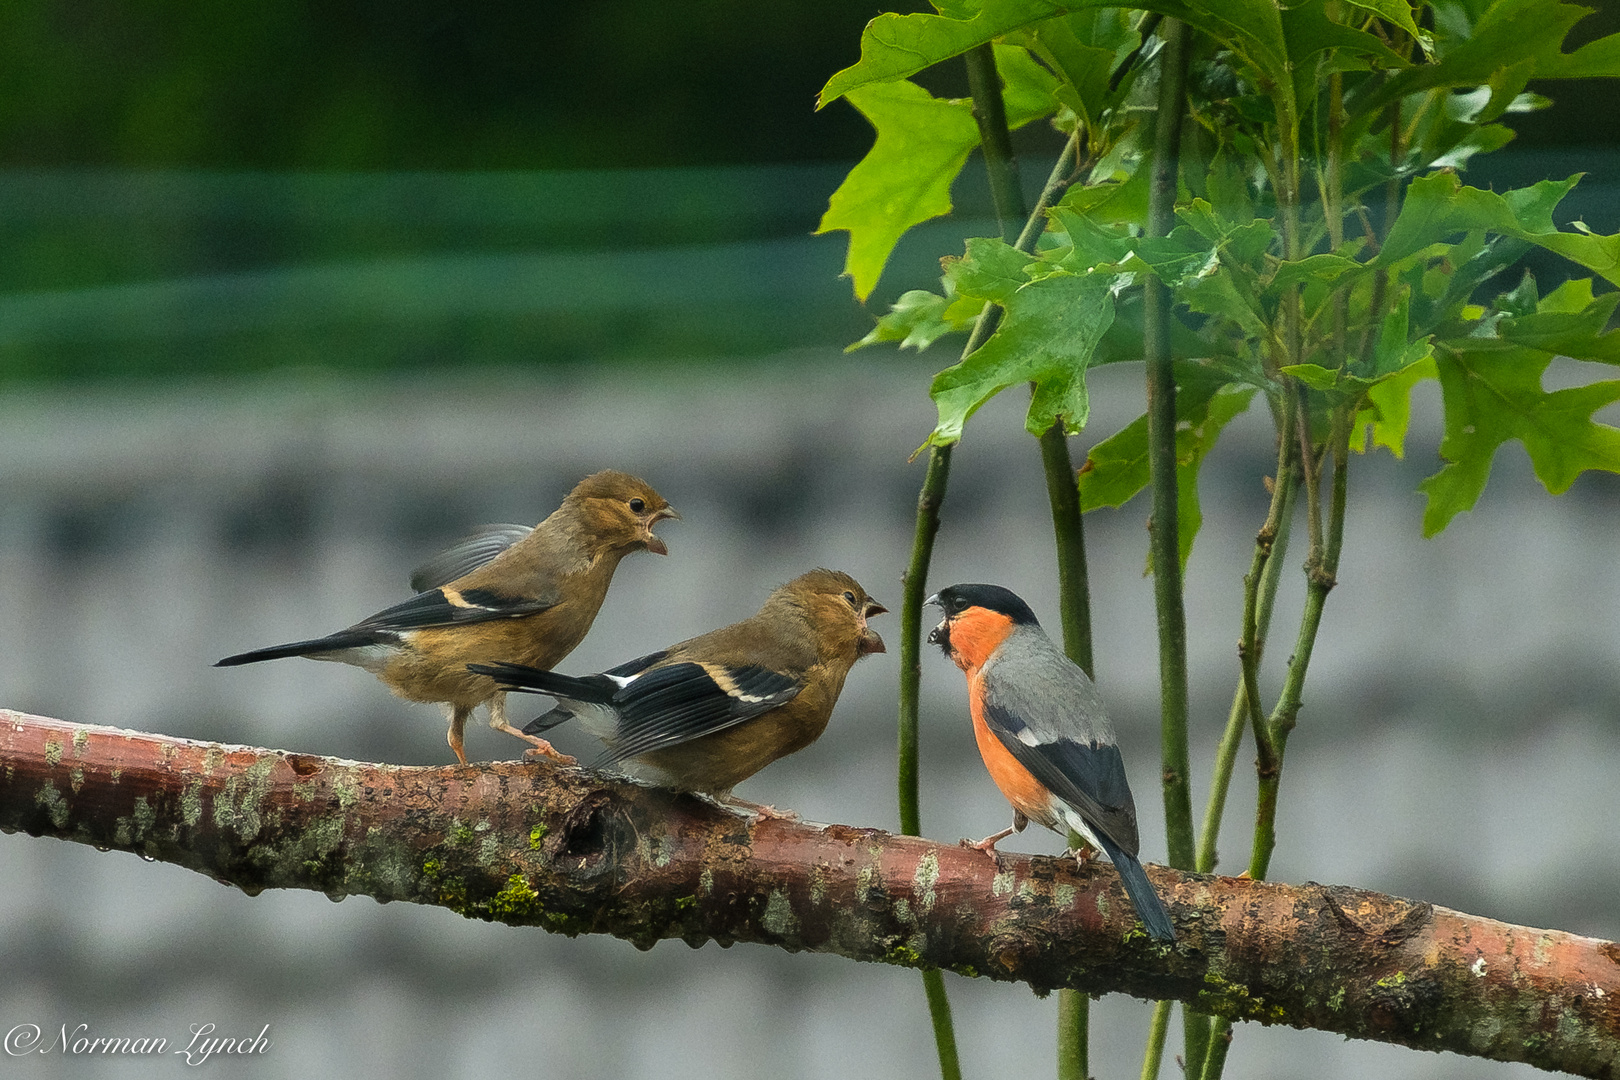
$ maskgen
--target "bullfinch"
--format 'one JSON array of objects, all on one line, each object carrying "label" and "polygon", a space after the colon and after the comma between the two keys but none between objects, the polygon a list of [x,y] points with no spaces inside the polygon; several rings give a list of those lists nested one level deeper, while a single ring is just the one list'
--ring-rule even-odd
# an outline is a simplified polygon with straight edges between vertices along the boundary
[{"label": "bullfinch", "polygon": [[619,471],[601,471],[579,482],[556,511],[534,528],[512,525],[487,526],[417,569],[410,580],[418,595],[326,637],[256,650],[224,658],[214,666],[227,667],[292,656],[354,664],[374,674],[395,694],[407,700],[443,703],[448,714],[447,742],[464,765],[463,731],[476,706],[488,704],[490,726],[532,743],[540,754],[571,763],[545,740],[519,731],[505,720],[505,695],[491,679],[468,671],[468,663],[513,659],[536,668],[549,668],[570,653],[590,630],[621,558],[639,549],[667,555],[667,545],[651,531],[659,521],[680,516],[647,482]]},{"label": "bullfinch", "polygon": [[848,574],[817,568],[775,589],[754,616],[595,675],[575,677],[510,663],[474,666],[475,672],[493,677],[503,689],[547,694],[558,699],[559,705],[524,728],[534,735],[575,717],[609,748],[593,765],[597,769],[628,762],[632,776],[685,791],[698,792],[769,817],[794,816],[730,796],[731,788],[775,760],[811,745],[824,731],[850,669],[864,655],[886,651],[881,637],[866,625],[869,618],[887,611]]},{"label": "bullfinch", "polygon": [[944,619],[928,636],[966,674],[971,716],[978,748],[992,778],[1015,810],[1014,826],[970,846],[993,853],[995,843],[1033,820],[1054,831],[1072,830],[1110,856],[1136,912],[1153,938],[1171,942],[1176,936],[1166,910],[1138,861],[1139,840],[1134,805],[1115,736],[1093,682],[1045,634],[1027,603],[1006,588],[987,584],[957,584],[941,590],[926,601],[943,609]]}]

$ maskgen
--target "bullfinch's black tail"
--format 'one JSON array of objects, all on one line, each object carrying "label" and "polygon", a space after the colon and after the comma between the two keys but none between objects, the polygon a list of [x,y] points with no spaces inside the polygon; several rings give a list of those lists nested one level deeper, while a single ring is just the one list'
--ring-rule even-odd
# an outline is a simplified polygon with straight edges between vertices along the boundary
[{"label": "bullfinch's black tail", "polygon": [[1097,837],[1119,873],[1124,887],[1137,914],[1153,938],[1162,941],[1175,941],[1176,933],[1166,910],[1137,858],[1121,850],[1100,832]]},{"label": "bullfinch's black tail", "polygon": [[575,677],[523,665],[502,662],[493,664],[468,664],[468,671],[493,678],[503,689],[544,694],[559,698],[591,704],[607,705],[620,685],[600,675],[585,677]]},{"label": "bullfinch's black tail", "polygon": [[376,644],[378,639],[372,634],[345,631],[322,638],[269,647],[227,657],[215,663],[215,667],[230,667],[277,659],[327,653]]}]

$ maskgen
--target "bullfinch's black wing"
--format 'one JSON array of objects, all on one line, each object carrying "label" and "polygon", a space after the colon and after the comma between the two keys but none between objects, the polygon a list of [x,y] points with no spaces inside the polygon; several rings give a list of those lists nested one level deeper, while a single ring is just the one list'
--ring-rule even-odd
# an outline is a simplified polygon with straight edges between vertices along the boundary
[{"label": "bullfinch's black wing", "polygon": [[450,583],[484,565],[532,533],[533,527],[514,524],[494,524],[481,527],[449,548],[431,558],[411,572],[410,587],[418,593],[424,593]]},{"label": "bullfinch's black wing", "polygon": [[613,695],[611,704],[619,716],[610,751],[594,764],[600,768],[654,751],[686,743],[726,729],[785,704],[798,694],[803,684],[801,678],[758,665],[736,666],[699,662],[683,662],[654,668],[628,682]]},{"label": "bullfinch's black wing", "polygon": [[1081,743],[1062,736],[1043,742],[1018,715],[994,706],[986,706],[986,724],[1019,763],[1054,795],[1070,804],[1097,833],[1106,835],[1125,852],[1135,855],[1140,847],[1134,807],[1118,746],[1096,742]]}]

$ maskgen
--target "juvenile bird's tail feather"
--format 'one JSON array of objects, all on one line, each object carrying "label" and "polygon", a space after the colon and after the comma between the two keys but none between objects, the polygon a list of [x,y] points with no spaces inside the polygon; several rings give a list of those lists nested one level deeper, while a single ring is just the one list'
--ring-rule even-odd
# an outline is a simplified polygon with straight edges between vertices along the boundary
[{"label": "juvenile bird's tail feather", "polygon": [[1163,904],[1136,857],[1125,852],[1112,843],[1105,835],[1098,833],[1097,838],[1120,874],[1121,880],[1136,912],[1152,937],[1161,941],[1174,941],[1176,937],[1174,928]]},{"label": "juvenile bird's tail feather", "polygon": [[215,667],[229,667],[289,657],[307,656],[376,644],[377,638],[370,634],[345,631],[322,638],[269,647],[227,657],[215,663]]},{"label": "juvenile bird's tail feather", "polygon": [[504,689],[539,693],[569,700],[602,705],[608,704],[618,686],[601,676],[579,678],[523,665],[502,662],[493,664],[468,664],[468,671],[493,678]]}]

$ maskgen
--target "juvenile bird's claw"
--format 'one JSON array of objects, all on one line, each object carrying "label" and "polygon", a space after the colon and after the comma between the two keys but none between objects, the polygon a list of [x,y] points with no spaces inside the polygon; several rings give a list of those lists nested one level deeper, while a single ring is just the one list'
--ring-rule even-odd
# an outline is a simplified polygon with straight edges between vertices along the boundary
[{"label": "juvenile bird's claw", "polygon": [[577,764],[577,758],[558,751],[547,741],[542,739],[537,739],[534,747],[526,751],[524,755],[525,759],[534,758],[543,758],[560,765],[572,765]]},{"label": "juvenile bird's claw", "polygon": [[801,820],[800,814],[791,810],[781,810],[769,805],[756,803],[733,796],[727,796],[717,801],[723,806],[754,814],[758,820],[779,820],[793,822]]}]

